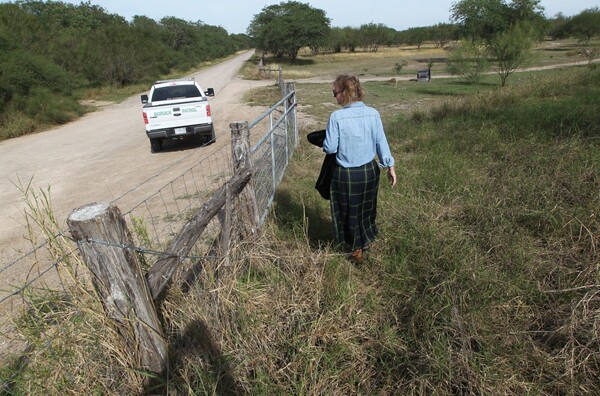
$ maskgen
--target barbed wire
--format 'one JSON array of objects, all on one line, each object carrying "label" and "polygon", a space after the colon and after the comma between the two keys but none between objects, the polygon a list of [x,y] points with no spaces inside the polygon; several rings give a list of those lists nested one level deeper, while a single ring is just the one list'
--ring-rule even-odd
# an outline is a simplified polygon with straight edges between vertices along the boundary
[{"label": "barbed wire", "polygon": [[[213,153],[205,156],[185,170],[175,178],[161,186],[159,190],[153,193],[124,213],[133,218],[135,209],[143,206],[146,212],[152,213],[151,202],[153,198],[159,198],[168,217],[175,218],[182,214],[182,211],[189,210],[193,205],[190,199],[184,207],[180,207],[177,203],[177,199],[174,185],[178,179],[185,178],[186,175],[193,174],[195,168],[202,167],[206,161],[212,162],[211,157],[216,157],[220,155],[226,157],[223,153],[224,146]],[[39,254],[40,251],[48,246],[48,239],[39,244],[26,253],[14,259],[0,269],[0,274],[4,273],[30,260],[32,256]],[[122,199],[128,194],[138,189],[144,184],[153,179],[163,174],[174,167],[197,153],[194,152],[173,163],[155,175],[145,180],[110,202],[114,205],[118,200]],[[18,288],[7,296],[0,298],[0,304],[13,297],[20,294],[29,286],[44,277],[51,269],[56,267],[59,263],[54,263],[50,267],[33,278],[28,280],[24,286]],[[165,229],[160,229],[156,223],[152,221],[154,240],[160,241],[160,235],[165,232]],[[175,210],[172,212],[163,193],[168,190],[173,202],[175,202]],[[51,236],[51,238],[65,237],[69,239],[67,230],[60,230],[59,232]],[[192,178],[194,184],[193,188],[196,194],[201,190],[195,177]],[[171,233],[173,233],[173,221],[169,221],[165,223]],[[184,183],[185,196],[191,196],[188,185]],[[142,253],[152,254],[152,249],[147,249]],[[157,216],[150,215],[150,219]]]},{"label": "barbed wire", "polygon": [[[194,155],[198,153],[194,151],[189,154],[175,161],[166,167],[161,169],[161,171],[149,177],[110,201],[109,204],[113,204],[122,199],[129,194],[141,188],[145,184],[165,173],[177,165],[182,163]],[[33,254],[38,250],[46,246],[48,242],[44,240],[44,242],[34,247],[28,252],[19,256],[0,269],[0,274],[15,265],[21,260]],[[200,162],[196,163],[178,177],[180,177],[210,157],[212,155],[208,155],[200,160]],[[174,181],[171,181],[159,189],[159,191],[163,189]],[[56,237],[67,230],[62,230],[57,234],[53,236]],[[144,200],[137,205],[141,205],[147,200]]]},{"label": "barbed wire", "polygon": [[[109,202],[112,204],[118,201],[127,195],[135,191],[143,185],[156,178],[160,176],[176,166],[177,165],[185,161],[189,158],[197,153],[193,151],[188,155],[183,157],[166,167],[161,169],[161,171],[139,183],[139,184],[133,187],[111,201]],[[204,157],[200,162],[201,162],[208,157]],[[195,164],[192,168],[196,166]]]},{"label": "barbed wire", "polygon": [[87,243],[96,244],[109,247],[113,247],[125,250],[130,250],[139,253],[162,257],[177,257],[180,261],[187,260],[221,259],[225,257],[222,256],[212,255],[206,255],[202,256],[196,255],[184,255],[182,256],[172,252],[162,251],[156,250],[134,245],[120,243],[92,238],[85,238],[75,242],[78,243]]}]

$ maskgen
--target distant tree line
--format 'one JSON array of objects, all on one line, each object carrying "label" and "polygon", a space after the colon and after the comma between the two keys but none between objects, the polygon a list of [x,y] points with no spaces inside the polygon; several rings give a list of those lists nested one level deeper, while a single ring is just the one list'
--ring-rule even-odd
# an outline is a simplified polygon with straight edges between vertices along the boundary
[{"label": "distant tree line", "polygon": [[600,10],[596,7],[569,18],[560,14],[548,21],[543,15],[539,0],[461,0],[453,3],[450,18],[452,22],[397,31],[383,24],[369,23],[356,27],[332,27],[324,11],[297,1],[289,1],[265,7],[254,17],[245,34],[229,34],[221,27],[169,17],[156,21],[144,16],[135,16],[130,22],[88,1],[77,5],[54,1],[19,0],[14,3],[0,3],[0,139],[30,132],[38,123],[63,123],[80,114],[82,109],[72,93],[84,87],[121,86],[151,81],[176,70],[186,71],[201,62],[231,54],[240,49],[251,48],[295,61],[301,48],[310,48],[314,54],[353,51],[377,52],[382,46],[410,45],[420,47],[425,43],[433,43],[440,48],[460,41],[462,49],[451,52],[451,64],[457,74],[470,75],[475,80],[491,59],[498,66],[503,85],[535,41],[547,37],[553,38],[576,37],[586,44],[594,37],[600,35]]},{"label": "distant tree line", "polygon": [[322,47],[324,51],[339,52],[345,50],[354,52],[358,50],[372,52],[377,52],[380,47],[389,46],[387,47],[407,45],[421,47],[425,42],[434,43],[437,47],[442,47],[448,43],[459,39],[459,30],[457,26],[449,23],[440,23],[432,26],[411,28],[400,31],[390,28],[383,24],[367,23],[356,28],[352,27],[336,27],[332,28],[328,41]]},{"label": "distant tree line", "polygon": [[[536,42],[548,38],[577,37],[587,45],[591,38],[600,34],[600,11],[596,8],[586,10],[571,18],[558,17],[554,20],[546,20],[539,0],[460,0],[453,3],[450,10],[452,23],[441,23],[433,26],[412,28],[399,32],[382,24],[368,23],[357,28],[349,27],[331,27],[325,12],[294,0],[265,7],[252,21],[247,32],[254,40],[256,48],[264,53],[271,53],[277,58],[287,57],[294,63],[300,49],[308,47],[314,54],[345,51],[354,52],[358,49],[367,52],[377,52],[381,46],[413,45],[419,48],[426,42],[442,47],[451,42],[455,43],[450,47],[448,67],[453,74],[462,75],[475,83],[491,64],[500,77],[502,86],[506,84],[508,77],[524,63]],[[587,48],[584,52],[590,60],[598,51]],[[396,64],[395,71],[400,71],[402,62]]]},{"label": "distant tree line", "polygon": [[[600,13],[598,8],[586,10],[571,18],[548,20],[543,16],[543,8],[540,4],[540,0],[514,0],[507,2],[500,0],[461,0],[453,4],[451,18],[458,25],[462,39],[458,50],[450,52],[449,65],[452,72],[464,75],[475,81],[486,68],[488,61],[500,77],[502,86],[506,84],[507,78],[524,64],[535,43],[547,38],[555,38],[577,37],[587,45],[592,37],[600,34]],[[585,49],[589,60],[595,54],[595,50]]]},{"label": "distant tree line", "polygon": [[73,102],[72,92],[82,87],[121,86],[154,80],[175,70],[186,71],[202,62],[231,54],[241,49],[253,47],[250,39],[247,35],[230,34],[223,28],[198,22],[190,22],[173,17],[166,17],[158,21],[142,16],[135,16],[130,23],[120,16],[108,13],[103,8],[88,2],[75,5],[52,1],[26,0],[0,4],[0,128],[8,122],[6,112],[20,113],[43,122],[63,122],[77,106],[71,103],[69,112],[59,110],[44,112],[40,104],[48,100],[56,102]]},{"label": "distant tree line", "polygon": [[255,48],[279,58],[288,57],[292,62],[296,59],[300,48],[310,48],[313,53],[326,53],[347,51],[352,52],[358,51],[375,52],[384,46],[397,46],[408,45],[420,47],[425,43],[434,43],[438,48],[465,38],[473,42],[478,41],[489,44],[500,33],[504,33],[517,28],[534,34],[533,39],[552,38],[577,37],[587,40],[600,34],[600,13],[597,8],[584,11],[580,14],[570,18],[559,15],[554,20],[544,18],[539,0],[515,0],[508,2],[501,0],[464,0],[453,3],[450,18],[453,23],[440,23],[432,26],[411,28],[399,31],[380,23],[369,23],[356,27],[332,27],[324,11],[293,0],[262,8],[261,12],[255,15],[247,31],[248,35],[254,39]]},{"label": "distant tree line", "polygon": [[554,39],[560,39],[570,37],[574,37],[585,43],[587,45],[592,38],[600,35],[600,9],[597,7],[584,10],[580,13],[572,17],[566,17],[562,14],[558,14],[555,19],[550,21],[550,26],[548,30],[548,36]]}]

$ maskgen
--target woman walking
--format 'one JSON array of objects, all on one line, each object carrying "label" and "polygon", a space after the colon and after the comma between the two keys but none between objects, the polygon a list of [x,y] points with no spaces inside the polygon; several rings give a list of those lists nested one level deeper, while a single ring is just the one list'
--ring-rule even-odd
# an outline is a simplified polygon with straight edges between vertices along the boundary
[{"label": "woman walking", "polygon": [[[323,150],[328,154],[336,154],[336,164],[332,178],[330,203],[336,243],[343,245],[352,252],[351,258],[361,263],[364,258],[363,254],[377,234],[376,219],[378,187],[380,174],[380,166],[387,169],[389,180],[392,187],[396,185],[396,177],[394,163],[378,111],[362,102],[365,92],[357,77],[348,75],[339,75],[333,85],[333,94],[341,108],[331,114],[327,127]],[[375,159],[376,155],[380,163]]]}]

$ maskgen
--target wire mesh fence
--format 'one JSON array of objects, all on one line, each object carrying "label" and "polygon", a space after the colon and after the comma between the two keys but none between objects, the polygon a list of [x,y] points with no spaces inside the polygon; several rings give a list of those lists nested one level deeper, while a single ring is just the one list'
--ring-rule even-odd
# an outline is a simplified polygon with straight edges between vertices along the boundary
[{"label": "wire mesh fence", "polygon": [[[204,157],[199,161],[165,184],[142,201],[124,211],[123,214],[127,219],[136,241],[141,246],[145,246],[154,250],[162,250],[166,245],[185,223],[199,206],[217,189],[227,181],[232,175],[230,146],[223,146],[217,151]],[[218,232],[219,224],[210,224],[205,239]],[[119,199],[111,204],[121,207]]]},{"label": "wire mesh fence", "polygon": [[251,130],[261,121],[268,118],[268,131],[252,149],[253,178],[260,217],[261,225],[268,213],[277,186],[281,181],[287,167],[290,155],[298,143],[298,134],[296,118],[297,106],[295,92],[292,87],[287,94],[279,102],[260,117],[248,125]]}]

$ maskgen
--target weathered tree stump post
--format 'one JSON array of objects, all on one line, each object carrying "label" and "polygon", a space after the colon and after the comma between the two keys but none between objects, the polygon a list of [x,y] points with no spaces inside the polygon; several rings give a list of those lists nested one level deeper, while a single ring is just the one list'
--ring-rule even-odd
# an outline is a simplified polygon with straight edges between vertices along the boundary
[{"label": "weathered tree stump post", "polygon": [[[231,141],[232,149],[233,167],[234,173],[242,168],[252,170],[252,160],[251,155],[248,122],[243,122],[231,123],[230,126],[232,137]],[[260,220],[258,206],[252,180],[251,180],[240,195],[240,206],[247,234],[253,235],[257,233]]]},{"label": "weathered tree stump post", "polygon": [[167,346],[147,284],[136,254],[125,246],[132,246],[130,234],[118,208],[111,205],[100,203],[93,203],[74,210],[69,216],[67,221],[71,234],[77,242],[81,254],[85,263],[93,274],[93,283],[102,300],[107,316],[116,321],[120,332],[131,346],[143,369],[162,376],[166,373],[168,353]]}]

